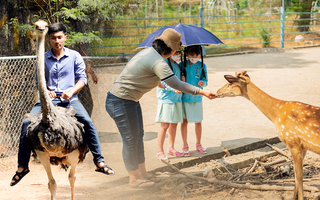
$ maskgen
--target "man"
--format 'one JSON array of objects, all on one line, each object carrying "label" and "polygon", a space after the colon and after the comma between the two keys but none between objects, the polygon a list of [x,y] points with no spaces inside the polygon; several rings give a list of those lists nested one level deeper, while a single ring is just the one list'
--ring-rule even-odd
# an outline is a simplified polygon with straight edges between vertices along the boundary
[{"label": "man", "polygon": [[[77,96],[77,92],[81,90],[87,83],[87,79],[85,71],[85,64],[81,56],[78,52],[69,49],[64,46],[67,36],[67,28],[63,25],[59,23],[54,23],[49,28],[48,32],[50,44],[52,49],[45,53],[45,74],[49,96],[52,98],[52,102],[56,105],[67,107],[72,106],[76,111],[75,117],[84,125],[85,135],[85,139],[93,156],[93,161],[97,167],[96,171],[109,175],[113,175],[114,171],[106,165],[104,163],[104,158],[101,154],[101,150],[98,135],[94,125],[90,117],[83,106],[78,100]],[[18,158],[18,169],[16,173],[13,177],[10,185],[14,186],[29,172],[28,165],[30,159],[31,149],[26,138],[26,131],[30,122],[26,120],[23,123],[20,139]],[[41,112],[40,100],[38,100],[30,113],[34,114]],[[77,84],[75,79],[78,79]]]}]

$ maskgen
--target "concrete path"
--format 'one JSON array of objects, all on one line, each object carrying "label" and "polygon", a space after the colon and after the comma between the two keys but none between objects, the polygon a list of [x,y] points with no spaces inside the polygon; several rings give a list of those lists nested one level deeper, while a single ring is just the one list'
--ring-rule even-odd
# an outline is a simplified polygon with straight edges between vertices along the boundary
[{"label": "concrete path", "polygon": [[[247,70],[253,83],[270,95],[279,99],[305,102],[320,107],[319,77],[320,73],[320,47],[288,50],[282,53],[265,53],[204,58],[207,66],[209,75],[209,84],[207,89],[216,91],[226,83],[223,74],[233,74],[237,71]],[[236,97],[211,100],[203,99],[204,113],[202,143],[209,153],[203,156],[195,151],[195,142],[194,125],[190,123],[188,131],[188,139],[192,157],[176,158],[170,159],[172,164],[176,164],[185,167],[195,163],[224,156],[223,147],[234,153],[238,153],[262,146],[265,140],[273,143],[278,141],[274,126],[251,102],[242,97]],[[77,199],[107,199],[109,189],[113,189],[125,186],[128,182],[128,177],[122,159],[122,145],[121,138],[114,126],[108,131],[100,131],[99,135],[103,153],[106,159],[106,163],[116,171],[116,176],[107,176],[94,172],[91,153],[87,153],[88,156],[84,163],[79,165],[77,169],[76,193]],[[10,180],[15,171],[15,166],[2,173],[0,177],[0,193],[1,199],[49,199],[49,193],[47,189],[47,180],[45,172],[40,165],[30,164],[31,173],[27,175],[21,183],[14,187],[9,187]],[[154,122],[157,106],[156,91],[152,90],[141,99],[145,128],[145,150],[147,170],[152,172],[161,171],[165,165],[156,159],[157,147],[157,133],[160,125]],[[66,173],[62,172],[57,168],[53,169],[58,185],[58,199],[64,199],[69,198],[69,185]],[[179,127],[175,145],[177,150],[181,151],[182,144]],[[167,138],[164,145],[167,149]],[[113,123],[110,119],[109,123]]]}]

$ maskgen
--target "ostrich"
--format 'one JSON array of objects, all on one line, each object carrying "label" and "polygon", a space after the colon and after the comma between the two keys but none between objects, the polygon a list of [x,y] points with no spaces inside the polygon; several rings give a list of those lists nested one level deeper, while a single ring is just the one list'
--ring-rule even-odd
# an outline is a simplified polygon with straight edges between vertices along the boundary
[{"label": "ostrich", "polygon": [[41,108],[42,112],[37,115],[34,115],[30,113],[25,116],[31,122],[27,130],[27,137],[31,143],[36,155],[44,167],[46,171],[49,181],[48,185],[51,195],[51,200],[54,200],[56,192],[57,186],[52,174],[50,163],[56,165],[61,164],[65,170],[67,166],[71,166],[69,176],[69,180],[71,188],[71,199],[74,199],[75,170],[78,163],[84,160],[88,148],[84,141],[84,131],[83,126],[74,116],[76,112],[71,106],[69,109],[60,107],[53,105],[46,88],[45,73],[44,52],[45,36],[48,30],[48,24],[44,21],[40,20],[35,23],[35,28],[37,40],[37,64],[38,84],[38,88],[40,95]]}]

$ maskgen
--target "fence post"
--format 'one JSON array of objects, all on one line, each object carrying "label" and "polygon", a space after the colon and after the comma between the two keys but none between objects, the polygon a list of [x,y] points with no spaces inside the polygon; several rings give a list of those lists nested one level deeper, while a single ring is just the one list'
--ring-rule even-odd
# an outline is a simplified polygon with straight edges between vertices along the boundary
[{"label": "fence post", "polygon": [[285,23],[284,25],[285,18],[285,15],[284,4],[281,8],[281,48],[284,48],[284,27]]},{"label": "fence post", "polygon": [[[200,16],[201,24],[201,28],[204,28],[204,23],[203,8],[203,0],[201,0]],[[206,50],[205,46],[203,46],[202,51],[203,56],[206,55]]]}]

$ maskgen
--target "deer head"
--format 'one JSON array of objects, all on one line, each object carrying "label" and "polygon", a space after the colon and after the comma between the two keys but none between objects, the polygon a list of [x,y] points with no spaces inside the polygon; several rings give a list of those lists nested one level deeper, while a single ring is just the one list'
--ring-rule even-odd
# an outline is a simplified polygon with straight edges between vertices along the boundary
[{"label": "deer head", "polygon": [[248,75],[247,76],[246,71],[241,71],[241,73],[235,73],[235,76],[230,75],[226,75],[224,76],[225,78],[229,83],[228,83],[218,90],[217,93],[220,97],[224,97],[226,96],[230,97],[241,96],[246,96],[246,88],[248,83],[250,83],[250,79]]}]

